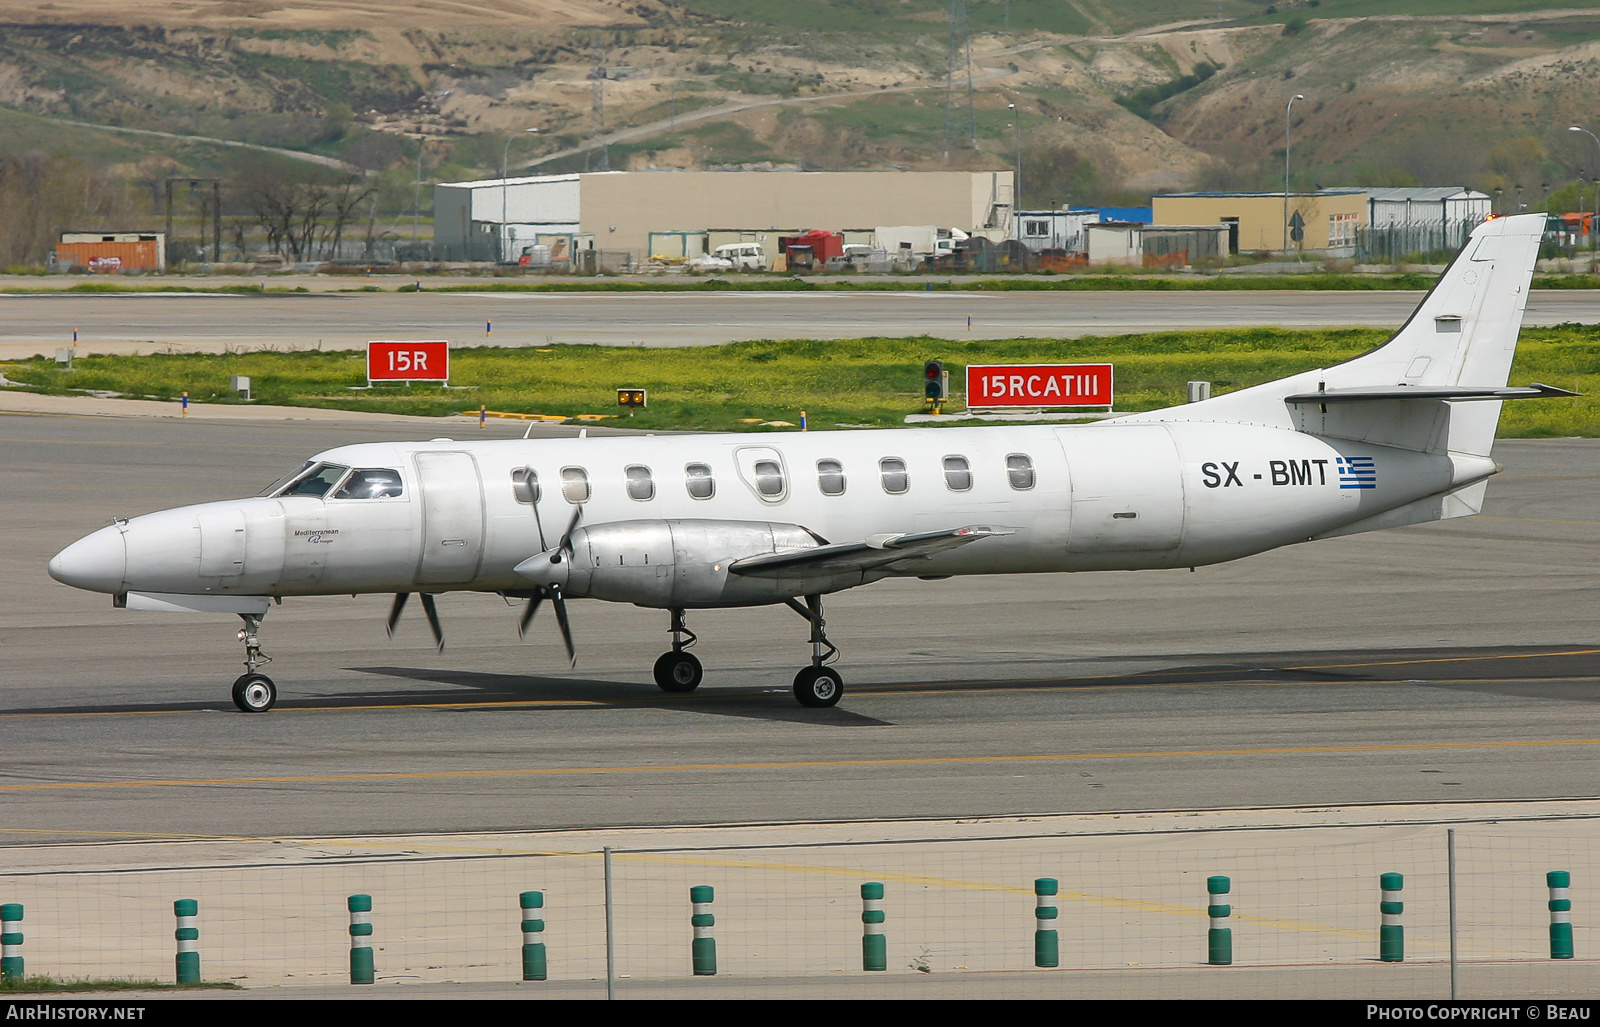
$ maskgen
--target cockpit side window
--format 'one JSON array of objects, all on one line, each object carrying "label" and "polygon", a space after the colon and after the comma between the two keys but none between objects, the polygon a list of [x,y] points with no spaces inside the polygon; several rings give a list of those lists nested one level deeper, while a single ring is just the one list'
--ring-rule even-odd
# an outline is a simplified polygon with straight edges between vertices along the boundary
[{"label": "cockpit side window", "polygon": [[323,497],[336,486],[349,470],[347,466],[325,463],[314,466],[306,473],[278,491],[273,495],[281,497],[302,496]]},{"label": "cockpit side window", "polygon": [[333,499],[379,499],[400,497],[403,493],[400,475],[396,470],[384,468],[355,469],[333,495]]}]

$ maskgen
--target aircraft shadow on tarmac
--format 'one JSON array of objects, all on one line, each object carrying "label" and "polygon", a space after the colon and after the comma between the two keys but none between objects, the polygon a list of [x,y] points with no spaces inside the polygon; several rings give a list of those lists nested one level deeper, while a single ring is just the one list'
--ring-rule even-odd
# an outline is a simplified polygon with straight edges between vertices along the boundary
[{"label": "aircraft shadow on tarmac", "polygon": [[[1246,685],[1263,684],[1441,688],[1520,698],[1600,703],[1600,645],[1577,643],[1539,647],[1466,647],[1141,657],[1136,660],[1153,668],[1101,675],[1067,674],[975,680],[877,682],[858,685],[844,695],[887,697],[902,694],[1005,692]],[[645,683],[392,666],[345,667],[351,672],[444,686],[440,688],[368,691],[287,699],[279,704],[280,711],[449,708],[463,712],[521,709],[606,708],[664,710],[816,726],[889,726],[893,723],[845,708],[806,709],[795,705],[786,688],[707,688],[688,695],[671,695]],[[0,710],[0,716],[233,711],[231,703],[221,702],[126,703]]]}]

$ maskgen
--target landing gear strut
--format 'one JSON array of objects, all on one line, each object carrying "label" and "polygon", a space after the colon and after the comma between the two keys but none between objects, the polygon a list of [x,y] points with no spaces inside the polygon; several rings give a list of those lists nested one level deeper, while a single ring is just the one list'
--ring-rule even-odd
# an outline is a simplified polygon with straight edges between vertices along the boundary
[{"label": "landing gear strut", "polygon": [[840,675],[825,664],[837,657],[839,649],[826,639],[821,595],[805,596],[805,606],[792,598],[784,601],[811,624],[812,664],[797,673],[793,686],[795,698],[803,706],[816,708],[836,706],[842,696],[844,686]]},{"label": "landing gear strut", "polygon": [[689,693],[699,686],[703,677],[703,669],[700,661],[686,650],[693,646],[697,640],[696,635],[685,626],[683,609],[671,609],[672,650],[659,657],[654,666],[654,678],[660,688],[670,693]]},{"label": "landing gear strut", "polygon": [[232,684],[232,700],[242,712],[253,713],[266,712],[276,703],[277,689],[271,678],[257,672],[257,668],[271,662],[271,658],[262,653],[257,636],[263,618],[262,614],[239,614],[246,624],[238,633],[238,639],[245,644],[246,656],[244,663],[247,671]]}]

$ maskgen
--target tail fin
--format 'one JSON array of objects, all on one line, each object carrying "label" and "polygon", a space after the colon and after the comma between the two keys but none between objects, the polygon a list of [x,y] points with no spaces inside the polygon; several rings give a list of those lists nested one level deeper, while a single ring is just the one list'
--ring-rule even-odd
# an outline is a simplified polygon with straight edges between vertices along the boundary
[{"label": "tail fin", "polygon": [[1285,397],[1307,392],[1420,386],[1488,389],[1506,386],[1546,219],[1542,213],[1497,218],[1480,225],[1400,330],[1381,347],[1345,363],[1222,396],[1204,403],[1164,411],[1163,421],[1180,415],[1207,420],[1249,419],[1258,423],[1283,423],[1306,432],[1420,450],[1488,455],[1502,404],[1498,401],[1448,402],[1441,399],[1387,399],[1368,402],[1297,406],[1284,404]]}]

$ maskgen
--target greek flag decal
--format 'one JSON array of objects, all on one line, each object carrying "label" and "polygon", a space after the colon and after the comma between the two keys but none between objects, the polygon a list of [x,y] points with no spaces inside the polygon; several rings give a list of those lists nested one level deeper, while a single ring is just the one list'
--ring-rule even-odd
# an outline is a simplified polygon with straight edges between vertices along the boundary
[{"label": "greek flag decal", "polygon": [[1363,456],[1336,457],[1336,463],[1341,489],[1375,489],[1377,478],[1375,458]]}]

